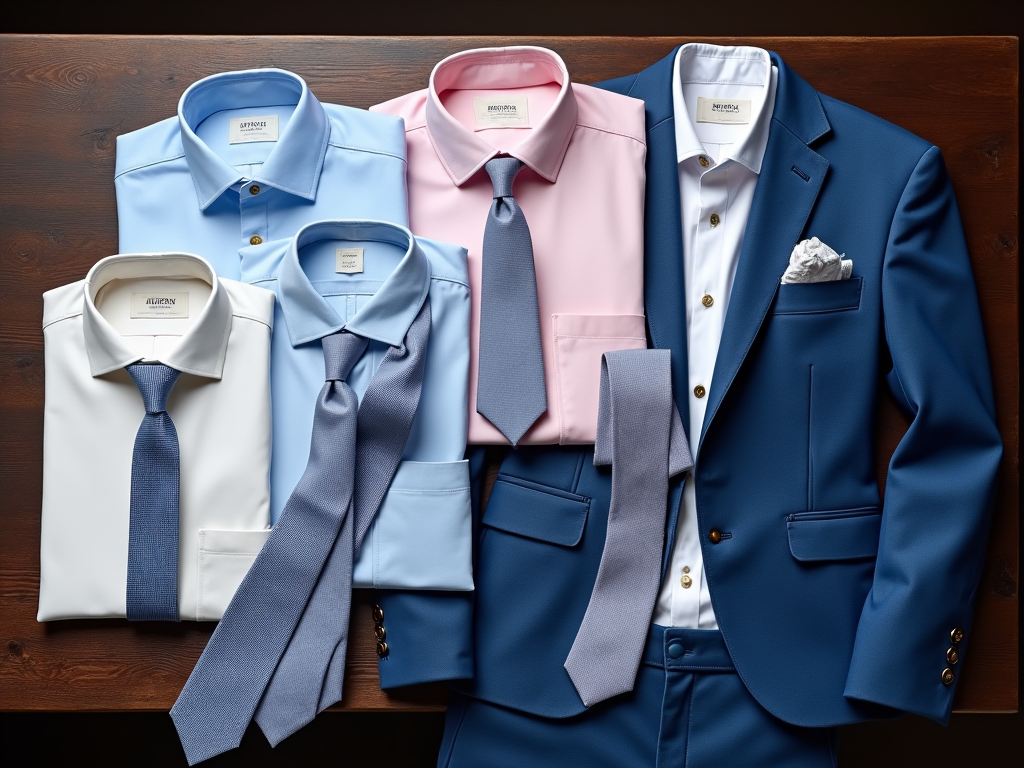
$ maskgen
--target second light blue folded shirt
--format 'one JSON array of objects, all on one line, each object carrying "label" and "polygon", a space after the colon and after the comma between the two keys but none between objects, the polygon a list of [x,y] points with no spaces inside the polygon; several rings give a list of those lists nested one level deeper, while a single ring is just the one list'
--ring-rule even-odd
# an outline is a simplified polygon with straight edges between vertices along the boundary
[{"label": "second light blue folded shirt", "polygon": [[354,586],[403,589],[471,590],[471,519],[468,463],[463,460],[467,434],[470,300],[465,248],[414,237],[403,226],[369,221],[326,221],[307,225],[292,238],[242,248],[239,253],[242,280],[274,291],[277,297],[271,360],[271,384],[273,404],[273,453],[271,475],[271,516],[275,523],[308,461],[315,401],[325,381],[321,337],[344,328],[371,340],[347,380],[360,399],[389,346],[401,344],[426,295],[430,301],[431,325],[421,398],[401,464],[363,544],[354,570]]}]

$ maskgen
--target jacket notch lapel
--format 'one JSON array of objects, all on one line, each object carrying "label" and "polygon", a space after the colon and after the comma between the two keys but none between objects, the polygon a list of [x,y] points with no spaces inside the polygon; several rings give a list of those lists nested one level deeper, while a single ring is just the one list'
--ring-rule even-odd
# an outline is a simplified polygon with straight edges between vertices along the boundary
[{"label": "jacket notch lapel", "polygon": [[671,349],[671,366],[674,398],[689,439],[688,386],[688,355],[686,335],[686,315],[680,194],[672,96],[672,74],[677,48],[659,62],[640,73],[628,95],[644,100],[647,121],[646,206],[644,241],[644,273],[645,307],[649,332],[654,348]]},{"label": "jacket notch lapel", "polygon": [[828,161],[808,146],[777,119],[773,119],[769,138],[745,234],[715,367],[702,433],[706,435],[710,425],[752,346],[773,301],[793,248],[800,239],[815,203],[828,169]]}]

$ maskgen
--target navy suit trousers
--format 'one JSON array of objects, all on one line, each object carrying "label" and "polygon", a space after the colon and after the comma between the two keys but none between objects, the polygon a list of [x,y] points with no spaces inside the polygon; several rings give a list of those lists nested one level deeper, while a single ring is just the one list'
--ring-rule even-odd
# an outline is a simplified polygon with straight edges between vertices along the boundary
[{"label": "navy suit trousers", "polygon": [[649,634],[634,690],[567,718],[545,718],[502,707],[455,692],[451,694],[438,768],[719,768],[739,767],[836,768],[836,729],[797,727],[778,719],[758,704],[740,680],[719,631],[654,626]]}]

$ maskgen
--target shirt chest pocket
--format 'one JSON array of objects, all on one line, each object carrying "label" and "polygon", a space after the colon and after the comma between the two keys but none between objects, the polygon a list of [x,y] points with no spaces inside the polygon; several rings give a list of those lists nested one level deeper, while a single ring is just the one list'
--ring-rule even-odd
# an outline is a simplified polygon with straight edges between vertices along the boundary
[{"label": "shirt chest pocket", "polygon": [[647,345],[644,315],[582,315],[554,314],[552,320],[557,389],[555,405],[560,426],[559,445],[592,444],[596,438],[596,429],[601,361],[604,352],[628,349],[644,349]]},{"label": "shirt chest pocket", "polygon": [[811,315],[859,310],[863,285],[863,277],[852,277],[846,280],[828,281],[824,282],[783,284],[779,287],[773,311],[773,315]]}]

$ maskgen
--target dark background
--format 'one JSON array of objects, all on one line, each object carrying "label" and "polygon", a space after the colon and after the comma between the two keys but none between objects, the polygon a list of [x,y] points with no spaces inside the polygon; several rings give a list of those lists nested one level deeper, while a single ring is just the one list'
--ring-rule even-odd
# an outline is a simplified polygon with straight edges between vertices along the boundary
[{"label": "dark background", "polygon": [[[8,6],[0,31],[12,33],[239,34],[248,35],[668,35],[679,36],[750,35],[825,36],[1020,35],[1024,20],[1024,4],[1017,0],[962,2],[943,0],[830,0],[632,0],[583,2],[466,0],[368,3],[301,0],[200,3],[193,0],[175,0],[165,3],[78,3],[63,5],[19,3],[16,17]],[[182,766],[186,763],[170,718],[165,713],[111,713],[77,714],[4,713],[0,715],[0,760],[7,766],[100,762],[110,765]],[[443,714],[329,712],[272,751],[257,730],[250,729],[240,749],[203,764],[211,766],[279,766],[361,762],[376,768],[433,766],[443,726]],[[1024,762],[1024,715],[1016,714],[954,714],[947,728],[917,717],[845,727],[840,735],[840,768],[929,766],[1015,768]]]}]

